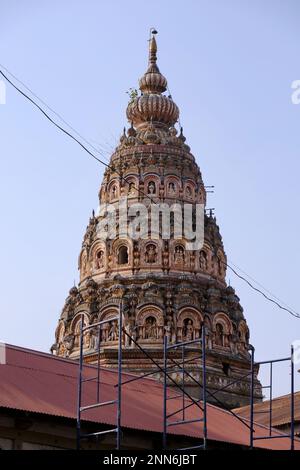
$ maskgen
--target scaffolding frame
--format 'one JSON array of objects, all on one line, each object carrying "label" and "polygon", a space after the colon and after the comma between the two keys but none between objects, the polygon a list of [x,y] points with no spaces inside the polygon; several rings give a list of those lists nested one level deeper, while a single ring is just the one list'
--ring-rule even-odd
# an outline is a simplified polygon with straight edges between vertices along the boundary
[{"label": "scaffolding frame", "polygon": [[[203,443],[195,446],[172,450],[182,451],[195,450],[206,450],[208,438],[207,411],[207,397],[211,396],[217,403],[223,407],[245,426],[249,429],[250,440],[250,449],[253,449],[255,440],[279,438],[289,438],[291,442],[290,450],[294,450],[295,433],[294,426],[294,350],[291,345],[291,356],[274,360],[254,362],[254,347],[250,345],[249,349],[251,352],[250,369],[248,373],[229,382],[220,389],[213,392],[207,389],[206,350],[206,332],[203,324],[200,337],[193,340],[169,344],[167,334],[163,338],[163,367],[126,331],[123,325],[123,304],[121,300],[118,316],[113,317],[84,327],[84,315],[81,316],[80,331],[80,349],[78,383],[77,424],[77,450],[80,450],[81,440],[110,433],[116,433],[116,449],[120,451],[122,434],[121,423],[121,413],[122,387],[127,384],[155,374],[161,371],[163,378],[163,421],[162,444],[163,450],[167,450],[167,441],[168,427],[193,423],[203,423]],[[290,360],[291,374],[291,432],[284,434],[272,435],[273,368],[273,364]],[[117,388],[117,399],[105,402],[100,402],[101,392],[100,356],[101,348],[101,325],[114,321],[118,322],[118,360],[117,383],[113,386]],[[269,413],[269,424],[268,428],[269,434],[265,436],[255,437],[254,405],[255,395],[255,370],[258,366],[268,364],[270,368],[270,384],[261,388],[270,389],[270,400]],[[122,346],[123,335],[127,336],[134,345],[138,349],[156,366],[154,370],[126,380],[122,381]],[[223,402],[216,396],[219,392],[244,379],[250,376],[250,420],[240,416],[230,409],[225,407]],[[116,404],[117,409],[116,418],[116,427],[101,431],[82,434],[81,429],[82,413],[88,410]],[[98,328],[97,357],[97,375],[87,379],[83,378],[84,342],[84,335],[88,330]],[[185,359],[185,353],[188,346],[197,345],[201,346],[202,372],[202,384],[185,368],[189,363],[195,360],[195,356],[189,359]],[[96,402],[91,404],[82,406],[83,383],[95,380],[97,385],[96,394]],[[201,399],[196,399],[187,392],[185,380],[186,376],[202,390]],[[167,410],[167,402],[175,398],[181,398],[183,407],[168,415]],[[185,420],[185,413],[188,408],[195,405],[202,413],[202,418],[197,418],[190,420]],[[168,356],[169,350],[181,349],[181,363]],[[181,384],[175,381],[169,372],[174,372],[174,369],[182,374]],[[174,396],[168,397],[168,388],[171,382],[175,390],[179,390]],[[182,420],[169,422],[169,418],[182,412]],[[191,350],[198,353],[199,349]]]},{"label": "scaffolding frame", "polygon": [[[119,308],[119,315],[109,319],[100,321],[84,327],[84,315],[81,315],[80,332],[80,349],[79,366],[78,389],[77,416],[77,450],[80,450],[81,440],[106,434],[112,433],[116,433],[116,449],[120,451],[121,445],[121,410],[122,388],[122,333],[123,329],[122,320],[123,314],[122,303],[121,301]],[[112,321],[118,322],[118,368],[117,399],[103,402],[100,401],[100,388],[101,384],[100,367],[101,333],[101,328],[103,324],[114,322]],[[116,423],[116,427],[106,430],[82,434],[81,427],[82,413],[89,410],[112,405],[116,405],[117,410]],[[88,378],[87,379],[83,378],[83,355],[84,357],[83,347],[84,335],[88,330],[98,328],[97,359],[97,373],[96,377]],[[83,386],[85,382],[88,382],[96,380],[97,387],[96,390],[96,402],[88,405],[82,406],[82,402]]]},{"label": "scaffolding frame", "polygon": [[[254,347],[250,347],[251,353],[251,377],[250,400],[250,448],[253,449],[255,440],[262,440],[284,438],[290,438],[290,450],[294,450],[295,435],[294,426],[294,414],[295,412],[294,397],[294,348],[291,344],[291,352],[290,356],[282,358],[271,360],[256,362],[255,364],[254,359],[255,351]],[[282,362],[290,362],[290,373],[291,377],[290,382],[290,392],[291,402],[290,406],[291,420],[291,424],[290,433],[281,433],[278,435],[272,435],[272,422],[273,400],[273,364],[280,363]],[[269,409],[267,410],[254,412],[254,406],[255,376],[255,365],[269,365],[269,383],[262,388],[269,389]],[[254,417],[255,413],[269,414],[269,418],[268,435],[257,437],[254,436]]]},{"label": "scaffolding frame", "polygon": [[[203,423],[203,443],[196,446],[178,449],[176,450],[183,451],[201,449],[206,451],[207,445],[207,410],[206,387],[206,347],[205,343],[206,339],[204,324],[201,333],[201,338],[168,345],[168,337],[164,335],[164,386],[163,395],[164,399],[163,408],[163,449],[167,450],[167,435],[168,427],[192,423]],[[186,403],[185,377],[186,375],[185,367],[186,363],[185,358],[186,347],[193,345],[198,343],[201,347],[202,371],[202,407],[200,406],[203,417],[190,420],[185,420],[185,413],[186,409],[195,403],[189,399],[189,404]],[[178,368],[182,376],[181,385],[181,394],[175,396],[176,398],[180,397],[182,400],[182,408],[168,415],[167,405],[169,400],[173,399],[175,397],[168,397],[168,377],[166,371],[168,367],[168,352],[175,349],[181,349],[181,364],[175,364]],[[178,421],[174,421],[168,422],[168,419],[177,414],[182,412],[182,419]]]}]

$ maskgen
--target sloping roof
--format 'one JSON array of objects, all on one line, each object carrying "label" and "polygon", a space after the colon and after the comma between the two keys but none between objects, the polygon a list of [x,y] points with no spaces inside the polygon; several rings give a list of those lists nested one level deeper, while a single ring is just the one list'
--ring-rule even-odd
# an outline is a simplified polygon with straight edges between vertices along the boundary
[{"label": "sloping roof", "polygon": [[[8,345],[6,349],[6,364],[0,366],[0,407],[22,410],[76,419],[77,401],[78,365],[73,361],[56,357],[48,354]],[[122,386],[122,426],[138,430],[144,430],[161,433],[163,429],[163,386],[152,379],[144,378]],[[249,429],[230,413],[215,406],[209,404],[207,421],[208,427],[208,439],[248,446],[249,442]],[[84,420],[116,426],[116,411],[114,406],[106,406],[84,412]],[[112,400],[116,395],[117,371],[113,370],[101,369],[101,382],[100,401]],[[188,424],[169,427],[169,434],[191,436],[197,438],[202,438],[202,423],[192,423]],[[277,439],[256,441],[256,447],[275,449],[288,449],[290,445],[289,439],[284,438]],[[96,400],[96,390],[95,385],[90,381],[83,385],[83,405],[93,404]],[[182,405],[182,398],[174,398],[168,402],[168,413],[179,410]],[[201,417],[201,411],[194,405],[186,410],[185,420]],[[86,365],[82,368],[84,378],[90,378],[95,376],[96,366]],[[262,425],[255,425],[255,436],[267,436],[267,431]],[[135,375],[124,373],[122,377],[124,381]],[[177,421],[183,418],[180,413],[172,418]],[[300,440],[296,444],[300,451]],[[274,430],[274,433],[280,435],[279,431]],[[174,392],[170,391],[170,395],[174,396]]]},{"label": "sloping roof", "polygon": [[[272,425],[276,427],[276,426],[280,426],[291,422],[291,398],[290,394],[274,398],[272,401]],[[255,421],[261,424],[268,426],[269,424],[269,416],[268,412],[270,408],[270,402],[271,401],[267,400],[260,403],[254,404],[254,413]],[[294,417],[295,421],[300,421],[300,390],[294,394]],[[250,408],[249,406],[245,406],[234,410],[238,415],[249,418]]]}]

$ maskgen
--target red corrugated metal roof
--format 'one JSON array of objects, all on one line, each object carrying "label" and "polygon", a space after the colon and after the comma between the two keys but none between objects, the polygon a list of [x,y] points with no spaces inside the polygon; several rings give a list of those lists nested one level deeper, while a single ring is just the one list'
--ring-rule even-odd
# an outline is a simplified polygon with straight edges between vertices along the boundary
[{"label": "red corrugated metal roof", "polygon": [[[0,406],[10,408],[76,419],[77,395],[78,363],[48,354],[8,345],[6,349],[6,364],[0,366]],[[163,386],[153,379],[145,378],[125,385],[122,389],[122,426],[130,428],[162,433],[163,427]],[[242,423],[228,412],[209,404],[207,421],[208,425],[208,439],[243,445],[249,445],[249,429]],[[113,400],[116,395],[117,372],[113,370],[101,369],[101,401]],[[111,405],[101,408],[90,410],[84,413],[84,419],[105,424],[116,425],[116,411]],[[202,423],[192,423],[168,428],[171,434],[183,435],[195,437],[202,437]],[[289,448],[290,444],[289,440],[285,438],[257,441],[255,446],[260,447],[280,450]],[[85,382],[83,394],[83,405],[95,403],[96,399],[96,388],[92,382]],[[186,410],[185,420],[201,417],[200,409],[194,405]],[[168,414],[181,408],[182,402],[180,398],[168,401]],[[95,376],[96,368],[85,364],[83,372],[85,378]],[[255,425],[255,436],[262,436],[267,435],[267,429],[260,425]],[[123,373],[123,382],[133,375]],[[175,420],[182,419],[181,413],[171,418]],[[300,440],[295,445],[300,451]],[[274,429],[274,434],[281,434]]]},{"label": "red corrugated metal roof", "polygon": [[[277,397],[272,400],[272,426],[278,426],[291,423],[291,394]],[[270,403],[269,399],[254,405],[255,418],[258,423],[266,425],[269,425],[269,417]],[[300,392],[296,392],[294,395],[294,417],[295,421],[300,421]],[[238,408],[234,411],[244,417],[249,417],[250,409],[249,405],[244,407]]]}]

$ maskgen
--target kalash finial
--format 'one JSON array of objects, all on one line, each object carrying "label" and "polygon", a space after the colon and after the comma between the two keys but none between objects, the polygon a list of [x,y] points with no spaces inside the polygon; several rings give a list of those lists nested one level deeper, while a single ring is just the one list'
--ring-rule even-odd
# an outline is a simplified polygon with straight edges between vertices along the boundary
[{"label": "kalash finial", "polygon": [[156,71],[159,72],[159,70],[156,63],[157,59],[157,45],[156,41],[155,36],[158,32],[155,28],[151,28],[150,30],[149,49],[149,68],[150,70],[150,67],[152,72]]},{"label": "kalash finial", "polygon": [[153,133],[153,129],[158,128],[161,130],[164,126],[165,131],[177,122],[179,115],[179,109],[172,99],[168,96],[162,95],[167,89],[167,80],[160,72],[156,63],[157,59],[157,46],[155,36],[158,32],[153,28],[151,28],[149,42],[149,62],[147,70],[139,81],[139,87],[141,91],[141,95],[137,95],[129,103],[127,107],[126,114],[129,121],[133,124],[133,128],[137,130],[146,129],[151,130],[151,140]]},{"label": "kalash finial", "polygon": [[155,37],[157,30],[153,28],[150,29],[149,48],[149,55],[148,68],[146,72],[143,76],[139,81],[140,86],[140,90],[144,93],[157,93],[159,94],[167,90],[167,81],[165,77],[161,74],[157,65],[157,45]]}]

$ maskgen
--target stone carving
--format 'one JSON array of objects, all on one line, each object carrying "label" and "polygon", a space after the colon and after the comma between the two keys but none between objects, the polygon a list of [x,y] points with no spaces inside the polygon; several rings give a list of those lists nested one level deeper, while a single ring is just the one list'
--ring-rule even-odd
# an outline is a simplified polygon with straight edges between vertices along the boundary
[{"label": "stone carving", "polygon": [[101,325],[101,341],[105,343],[106,342],[108,341],[109,332],[110,328],[110,324],[109,323],[105,323]]},{"label": "stone carving", "polygon": [[224,346],[224,331],[223,326],[219,323],[217,323],[216,327],[215,344],[219,346]]},{"label": "stone carving", "polygon": [[90,331],[90,343],[89,345],[91,350],[97,350],[99,346],[99,330],[100,326],[93,328]]},{"label": "stone carving", "polygon": [[174,182],[170,182],[168,186],[168,192],[172,195],[176,193],[176,188]]},{"label": "stone carving", "polygon": [[70,354],[74,345],[74,336],[70,334],[66,335],[68,336],[65,336],[63,341],[64,347],[64,353],[65,357],[68,357]]},{"label": "stone carving", "polygon": [[140,265],[140,254],[139,243],[136,241],[134,241],[133,246],[133,269],[137,272]]},{"label": "stone carving", "polygon": [[188,341],[190,341],[194,339],[194,332],[193,321],[190,319],[188,318],[184,320],[183,335],[183,340]]},{"label": "stone carving", "polygon": [[117,198],[117,186],[115,185],[113,185],[111,192],[112,198],[113,200]]},{"label": "stone carving", "polygon": [[118,322],[115,320],[111,322],[111,325],[108,332],[108,341],[114,341],[118,340],[119,335],[118,326]]},{"label": "stone carving", "polygon": [[153,244],[149,244],[146,246],[145,259],[146,263],[156,263],[157,261],[157,255],[156,246]]},{"label": "stone carving", "polygon": [[128,191],[128,195],[132,195],[135,194],[136,190],[134,182],[130,182],[129,184]]},{"label": "stone carving", "polygon": [[103,250],[99,250],[97,253],[96,258],[96,269],[100,269],[104,267],[104,252]]},{"label": "stone carving", "polygon": [[146,319],[145,328],[145,339],[157,339],[158,337],[158,331],[157,327],[156,320],[155,318],[150,316]]},{"label": "stone carving", "polygon": [[205,251],[201,250],[200,253],[200,269],[203,270],[207,270],[208,268],[208,264],[207,255]]},{"label": "stone carving", "polygon": [[165,333],[167,337],[168,343],[170,343],[172,342],[172,338],[173,326],[172,318],[173,317],[169,316],[168,317],[165,328]]},{"label": "stone carving", "polygon": [[156,192],[156,186],[154,182],[152,181],[151,180],[148,184],[148,194],[151,195],[155,194]]},{"label": "stone carving", "polygon": [[135,342],[137,338],[137,328],[135,324],[134,318],[133,318],[126,316],[124,318],[124,329],[126,333],[124,335],[124,344],[125,348],[134,348],[135,346]]},{"label": "stone carving", "polygon": [[182,265],[184,264],[185,256],[184,252],[184,248],[181,246],[177,246],[175,247],[174,260],[175,264]]},{"label": "stone carving", "polygon": [[81,259],[81,271],[83,278],[87,273],[87,254],[84,252]]}]

